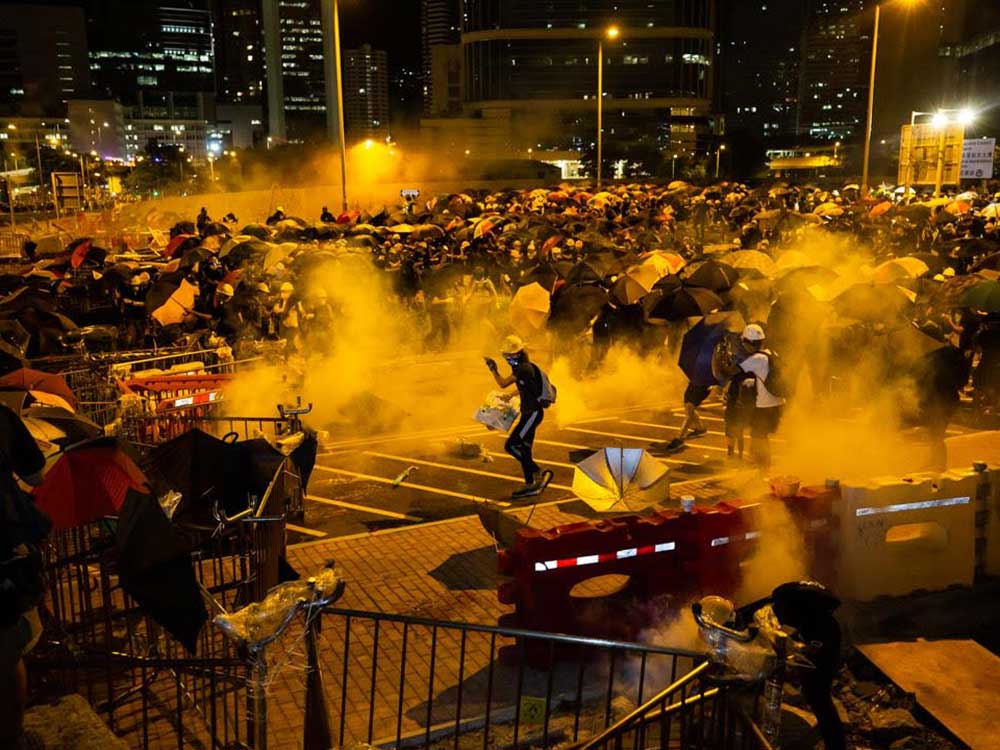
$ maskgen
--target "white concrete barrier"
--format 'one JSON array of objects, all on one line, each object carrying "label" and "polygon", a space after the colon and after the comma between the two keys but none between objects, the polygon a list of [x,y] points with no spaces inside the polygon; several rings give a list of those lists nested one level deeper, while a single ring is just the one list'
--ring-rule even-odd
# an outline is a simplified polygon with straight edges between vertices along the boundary
[{"label": "white concrete barrier", "polygon": [[939,590],[954,585],[972,585],[975,572],[976,525],[975,521],[976,495],[980,476],[970,469],[966,472],[952,471],[939,475],[923,474],[902,478],[879,478],[860,485],[845,484],[841,487],[839,593],[848,598],[863,601],[884,595],[901,596],[917,590]]}]

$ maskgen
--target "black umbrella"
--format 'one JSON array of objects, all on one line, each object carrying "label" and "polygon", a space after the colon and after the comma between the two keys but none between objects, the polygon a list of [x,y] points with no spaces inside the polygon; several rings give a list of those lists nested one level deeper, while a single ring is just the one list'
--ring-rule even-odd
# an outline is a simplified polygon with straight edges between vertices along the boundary
[{"label": "black umbrella", "polygon": [[682,287],[672,291],[656,292],[647,296],[643,301],[642,305],[647,319],[656,320],[677,321],[692,317],[702,316],[724,307],[725,303],[719,296],[710,290],[696,287]]},{"label": "black umbrella", "polygon": [[606,291],[598,286],[590,285],[581,286],[575,285],[568,285],[559,289],[553,297],[549,318],[549,326],[554,328],[577,331],[586,326],[598,313],[604,305],[608,303],[608,296]]},{"label": "black umbrella", "polygon": [[8,319],[6,320],[0,320],[0,342],[8,347],[7,351],[14,356],[24,357],[28,347],[31,337],[30,333],[15,319]]},{"label": "black umbrella", "polygon": [[693,271],[689,271],[685,280],[688,285],[705,288],[716,292],[728,289],[738,280],[739,274],[733,267],[715,260],[710,259],[699,263]]},{"label": "black umbrella", "polygon": [[243,265],[253,259],[266,255],[272,246],[270,243],[256,239],[244,241],[234,245],[225,253],[220,253],[220,257],[225,257],[229,264]]},{"label": "black umbrella", "polygon": [[271,234],[270,230],[267,226],[260,224],[249,224],[242,229],[238,234],[251,236],[261,240],[268,240]]},{"label": "black umbrella", "polygon": [[202,246],[198,246],[184,252],[179,265],[181,269],[189,268],[214,255],[212,251]]},{"label": "black umbrella", "polygon": [[173,636],[191,653],[195,653],[198,635],[209,617],[194,573],[189,544],[167,518],[158,501],[149,495],[129,490],[119,515],[117,534],[119,580],[123,588],[140,606],[144,611]]},{"label": "black umbrella", "polygon": [[837,296],[831,303],[835,311],[843,317],[866,322],[888,322],[907,314],[912,308],[913,302],[902,288],[892,285],[876,285],[860,283],[853,285]]},{"label": "black umbrella", "polygon": [[981,238],[963,238],[952,243],[950,252],[960,258],[967,259],[982,256],[988,256],[1000,251],[1000,243],[994,241]]}]

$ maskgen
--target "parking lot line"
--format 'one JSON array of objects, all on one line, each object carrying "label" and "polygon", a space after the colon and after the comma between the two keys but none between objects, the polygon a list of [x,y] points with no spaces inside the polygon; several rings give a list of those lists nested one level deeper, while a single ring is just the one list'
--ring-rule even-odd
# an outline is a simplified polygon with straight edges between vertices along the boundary
[{"label": "parking lot line", "polygon": [[[662,425],[654,423],[625,420],[620,420],[622,424],[648,427],[656,429],[671,430],[677,430],[679,426]],[[710,430],[705,434],[720,436],[725,436],[725,432]]]},{"label": "parking lot line", "polygon": [[[512,481],[519,484],[524,482],[522,477],[513,476],[464,467],[457,466],[408,457],[369,451],[364,451],[365,455],[408,463],[455,471],[487,477]],[[569,491],[572,488],[550,482],[550,487]]]},{"label": "parking lot line", "polygon": [[[474,496],[463,493],[405,481],[397,485],[394,479],[336,468],[329,467],[317,464],[314,469],[344,475],[379,483],[409,488],[449,497],[453,497],[481,504],[486,502],[487,498]],[[490,501],[506,507],[510,505],[510,502],[491,500]]]},{"label": "parking lot line", "polygon": [[327,537],[328,533],[287,523],[285,525],[288,530],[314,537],[320,538]]},{"label": "parking lot line", "polygon": [[311,494],[307,494],[305,499],[324,504],[384,516],[392,518],[414,522],[420,522],[422,519],[404,514],[340,500],[336,500]]}]

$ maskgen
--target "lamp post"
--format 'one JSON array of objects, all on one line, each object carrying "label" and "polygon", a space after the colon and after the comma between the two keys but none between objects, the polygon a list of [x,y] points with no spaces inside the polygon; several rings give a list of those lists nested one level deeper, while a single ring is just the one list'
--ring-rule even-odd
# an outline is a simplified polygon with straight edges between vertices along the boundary
[{"label": "lamp post", "polygon": [[673,181],[676,177],[676,165],[678,156],[675,152],[672,156],[672,161],[671,178]]},{"label": "lamp post", "polygon": [[725,144],[720,144],[717,149],[716,156],[715,175],[715,179],[719,178],[720,174],[721,152],[725,150],[726,148]]},{"label": "lamp post", "polygon": [[[964,139],[964,127],[972,123],[975,117],[971,110],[961,109],[963,110],[940,110],[932,115],[931,124],[939,133],[937,148],[937,159],[935,181],[934,197],[940,196],[944,175],[946,138],[948,126],[952,124],[957,124],[963,126],[963,141]],[[912,143],[912,131],[911,133],[911,145]]]},{"label": "lamp post", "polygon": [[348,209],[347,188],[347,154],[345,132],[343,83],[339,13],[339,0],[332,0],[332,17],[335,73],[338,117],[338,133],[340,149],[341,165],[342,211],[346,213]]},{"label": "lamp post", "polygon": [[[863,162],[863,169],[861,189],[861,198],[865,197],[869,190],[869,173],[871,142],[873,122],[875,85],[882,3],[875,5],[875,16],[873,33],[869,84]],[[912,5],[920,0],[898,0],[907,6]]]},{"label": "lamp post", "polygon": [[598,56],[598,80],[597,103],[597,145],[596,168],[596,185],[599,190],[602,184],[603,130],[603,95],[604,91],[603,74],[603,56],[604,38],[606,37],[610,40],[615,40],[621,35],[618,26],[610,26],[599,39]]}]

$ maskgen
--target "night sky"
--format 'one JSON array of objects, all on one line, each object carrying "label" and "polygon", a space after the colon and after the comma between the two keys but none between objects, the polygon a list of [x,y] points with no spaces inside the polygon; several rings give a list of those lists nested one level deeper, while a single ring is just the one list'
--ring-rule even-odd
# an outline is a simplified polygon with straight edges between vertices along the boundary
[{"label": "night sky", "polygon": [[418,68],[420,64],[420,0],[341,0],[340,7],[342,29],[345,47],[353,47],[369,42],[374,48],[387,50],[391,69],[403,67]]}]

